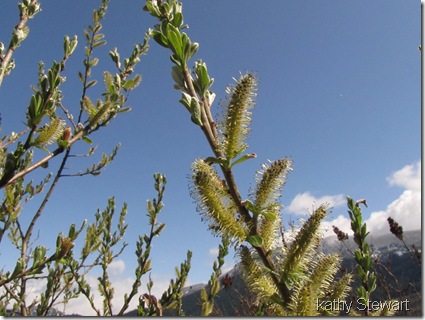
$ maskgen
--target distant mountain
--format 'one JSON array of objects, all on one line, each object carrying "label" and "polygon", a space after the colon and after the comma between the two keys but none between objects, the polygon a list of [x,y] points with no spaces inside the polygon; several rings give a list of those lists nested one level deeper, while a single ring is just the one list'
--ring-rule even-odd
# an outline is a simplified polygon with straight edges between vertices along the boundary
[{"label": "distant mountain", "polygon": [[[49,317],[64,316],[64,314],[58,310],[54,308],[51,308],[47,313],[46,317]],[[21,316],[21,314],[19,313],[12,313],[11,310],[6,310],[6,317],[17,316]],[[36,317],[37,315],[36,309],[35,307],[33,311],[29,316],[32,317]]]},{"label": "distant mountain", "polygon": [[[238,267],[236,267],[220,277],[221,283],[226,277],[232,280],[232,284],[226,287],[222,285],[220,290],[214,300],[214,306],[215,304],[213,315],[218,316],[247,316],[252,315],[249,308],[252,304],[250,300],[254,300],[241,276],[241,272]],[[201,312],[200,289],[197,291],[193,291],[189,294],[183,296],[183,310],[186,316],[201,316]],[[201,284],[201,288],[205,287],[205,284]],[[173,315],[172,312],[167,315]]]},{"label": "distant mountain", "polygon": [[[398,315],[403,316],[422,316],[421,279],[421,269],[406,250],[403,243],[392,234],[374,237],[369,236],[368,240],[377,260],[381,264],[376,264],[378,276],[378,281],[384,281],[378,290],[374,292],[376,301],[388,299],[388,294],[395,299],[408,299],[410,303],[410,311]],[[222,286],[214,301],[215,306],[213,316],[252,316],[255,312],[253,303],[254,298],[250,293],[241,275],[240,268],[236,267],[221,277],[221,283],[225,277],[232,279],[232,284],[228,287]],[[205,287],[205,284],[197,284],[183,288],[183,309],[186,316],[201,316],[200,290]],[[325,253],[339,252],[343,258],[342,268],[350,272],[355,272],[355,264],[351,254],[343,244],[337,240],[335,235],[322,240],[321,250]],[[413,245],[421,252],[422,240],[421,230],[404,232],[404,239],[408,246]],[[348,240],[348,246],[352,252],[356,248],[353,240]],[[137,316],[137,309],[124,314],[126,316]],[[392,277],[385,273],[385,268],[391,271],[393,276],[397,279],[397,284]],[[176,312],[165,310],[164,315],[173,316]],[[356,288],[360,284],[354,283],[351,287]]]},{"label": "distant mountain", "polygon": [[[399,316],[415,316],[422,315],[421,282],[421,269],[411,257],[403,243],[392,234],[386,234],[380,236],[368,237],[369,243],[376,258],[382,264],[377,264],[378,281],[386,281],[379,289],[374,292],[376,300],[384,300],[388,298],[388,293],[393,298],[408,299],[410,303],[410,309],[407,314],[402,312]],[[226,288],[222,287],[214,301],[215,305],[213,315],[218,316],[248,316],[253,315],[254,310],[250,310],[253,306],[254,299],[251,295],[243,279],[242,280],[240,269],[237,267],[220,277],[222,278],[229,276],[233,279],[233,284]],[[325,253],[333,253],[338,252],[343,258],[342,268],[350,272],[355,272],[355,262],[350,253],[344,245],[337,240],[336,236],[331,236],[323,239],[320,249]],[[189,293],[184,295],[183,300],[183,309],[186,316],[200,316],[201,310],[200,291],[206,284],[199,284],[192,287]],[[422,247],[422,233],[420,229],[415,231],[404,231],[404,237],[405,241],[408,246],[414,245],[420,252]],[[351,251],[357,249],[351,237],[347,244]],[[391,271],[393,276],[397,279],[397,287],[392,277],[385,273],[386,268]],[[355,283],[351,286],[355,288],[360,284]],[[200,289],[197,291],[192,289],[195,287]],[[409,284],[414,285],[411,288]],[[395,289],[399,289],[400,293]]]},{"label": "distant mountain", "polygon": [[[374,262],[378,277],[378,288],[373,294],[374,301],[382,301],[391,298],[400,301],[407,299],[409,303],[409,310],[396,314],[400,316],[422,316],[422,281],[421,268],[412,258],[402,242],[392,234],[387,234],[382,236],[368,237],[369,243],[375,258]],[[251,316],[255,314],[255,299],[250,293],[241,275],[241,269],[237,266],[221,277],[222,286],[214,301],[215,306],[212,316]],[[349,272],[355,273],[355,263],[350,252],[334,235],[323,239],[320,249],[326,254],[338,252],[343,257],[342,268]],[[200,290],[206,286],[204,283],[188,286],[183,289],[183,310],[186,316],[201,316],[201,309]],[[416,249],[421,253],[422,245],[422,230],[404,231],[404,238],[408,247],[415,245]],[[357,248],[351,238],[348,242],[348,247],[352,252]],[[54,309],[49,312],[49,316],[65,316]],[[164,310],[164,316],[175,316],[174,310]],[[137,310],[133,310],[124,314],[124,316],[137,316]],[[230,285],[224,286],[222,281],[226,278],[232,280]],[[356,282],[351,286],[356,289],[360,284]],[[79,316],[75,314],[71,316]]]},{"label": "distant mountain", "polygon": [[[390,233],[377,236],[371,234],[366,238],[373,252],[387,253],[401,251],[406,253],[406,249],[403,243],[392,234]],[[322,252],[327,253],[332,253],[336,252],[340,253],[343,257],[347,257],[351,256],[345,245],[339,241],[335,235],[323,239],[321,246]],[[415,245],[416,249],[421,249],[422,245],[422,230],[415,230],[413,231],[403,231],[403,238],[408,246]],[[348,247],[353,251],[357,248],[352,237],[350,237],[348,241]]]}]

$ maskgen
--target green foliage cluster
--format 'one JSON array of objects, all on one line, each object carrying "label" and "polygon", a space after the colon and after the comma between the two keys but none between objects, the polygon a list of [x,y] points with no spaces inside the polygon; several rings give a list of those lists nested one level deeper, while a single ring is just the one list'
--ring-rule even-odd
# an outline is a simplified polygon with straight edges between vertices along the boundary
[{"label": "green foliage cluster", "polygon": [[[99,60],[94,53],[107,43],[102,32],[102,20],[107,12],[109,0],[102,0],[98,9],[93,11],[92,22],[84,32],[85,40],[83,70],[77,73],[82,85],[80,107],[72,112],[62,104],[62,88],[65,84],[65,79],[61,74],[78,45],[77,37],[65,36],[63,44],[64,53],[61,62],[54,61],[49,69],[45,72],[43,61],[39,65],[37,88],[33,86],[33,92],[26,113],[25,129],[18,134],[13,133],[0,139],[0,188],[5,192],[0,208],[0,243],[5,241],[5,234],[21,256],[11,271],[0,270],[0,313],[4,315],[45,315],[60,303],[65,307],[69,300],[83,295],[97,315],[114,315],[113,308],[114,289],[109,277],[108,268],[115,259],[120,256],[127,245],[123,240],[126,230],[127,204],[123,205],[116,222],[115,199],[110,198],[105,209],[94,214],[95,223],[89,224],[85,220],[78,229],[73,223],[66,234],[60,233],[57,237],[54,253],[49,256],[47,246],[32,247],[34,227],[62,177],[69,176],[99,175],[104,167],[111,163],[117,153],[119,146],[115,147],[110,155],[103,154],[100,161],[84,170],[69,174],[62,173],[73,155],[73,145],[81,140],[92,145],[91,134],[106,127],[118,115],[131,109],[126,103],[129,93],[141,83],[140,74],[134,75],[134,69],[148,49],[149,34],[145,36],[141,43],[135,45],[129,57],[122,60],[116,48],[108,53],[116,68],[115,72],[105,71],[103,76],[104,90],[100,97],[94,100],[89,97],[89,90],[97,84],[97,80],[90,77]],[[165,175],[154,174],[157,198],[148,202],[148,224],[151,230],[136,241],[137,266],[135,272],[135,279],[129,293],[125,295],[123,305],[116,314],[122,316],[140,289],[142,276],[151,270],[150,256],[153,239],[161,234],[166,224],[158,224],[158,216],[163,205],[162,201],[166,182]],[[14,30],[8,48],[0,42],[0,84],[14,67],[13,53],[29,33],[28,20],[42,10],[38,0],[26,0],[19,4],[19,21]],[[176,308],[181,302],[181,290],[185,283],[190,266],[191,253],[188,251],[187,259],[177,271],[177,276],[160,300],[164,308]],[[45,179],[37,185],[24,180],[27,174],[39,168],[47,168],[50,159],[61,156],[62,160],[55,174],[47,174]],[[26,228],[21,215],[24,205],[36,195],[44,197]],[[102,298],[102,306],[96,306],[93,289],[87,281],[87,275],[95,268],[100,269],[101,275],[98,279],[97,291]],[[30,281],[42,281],[45,285],[45,291],[32,301],[27,297]],[[84,244],[79,255],[75,251],[74,244],[77,237],[84,237]],[[139,300],[140,314],[153,314],[151,309],[143,308],[144,302]],[[47,154],[35,163],[33,159],[39,149]],[[95,153],[95,148],[89,147],[87,158]],[[153,288],[151,282],[147,288]]]},{"label": "green foliage cluster", "polygon": [[[347,196],[347,205],[349,209],[348,213],[351,220],[351,227],[354,233],[353,237],[355,242],[358,247],[354,252],[354,256],[357,266],[356,274],[361,282],[361,286],[357,290],[357,295],[358,297],[357,302],[366,303],[371,300],[371,296],[376,288],[377,277],[372,266],[373,260],[369,244],[367,243],[366,238],[369,234],[366,223],[363,223],[362,214],[360,203],[364,203],[366,206],[366,201],[363,199],[356,202],[351,198]],[[372,311],[367,308],[363,311],[365,316],[375,316],[373,315],[390,316],[395,312],[387,307],[391,304],[389,304],[382,304],[380,307]]]},{"label": "green foliage cluster", "polygon": [[[264,166],[257,178],[257,187],[247,200],[242,200],[232,168],[257,155],[244,153],[248,147],[246,140],[250,130],[251,110],[255,105],[257,80],[254,74],[248,73],[235,80],[236,84],[227,88],[227,98],[221,105],[223,109],[222,117],[217,121],[211,116],[211,104],[216,95],[210,90],[213,80],[209,75],[205,62],[198,60],[191,71],[188,66],[189,60],[196,52],[199,46],[189,38],[184,31],[187,27],[183,23],[182,5],[176,1],[147,1],[145,9],[160,21],[151,32],[153,38],[157,43],[171,51],[172,77],[175,82],[174,88],[180,91],[182,96],[181,102],[189,112],[193,122],[200,127],[210,145],[213,155],[204,159],[198,159],[192,165],[192,195],[204,220],[208,221],[210,230],[218,236],[231,241],[240,257],[240,262],[249,286],[257,295],[268,314],[279,315],[298,315],[304,309],[306,315],[320,315],[320,310],[307,309],[307,306],[329,296],[342,299],[346,296],[350,279],[348,275],[339,282],[340,286],[332,287],[333,282],[329,280],[335,276],[339,260],[335,258],[324,271],[319,264],[312,272],[319,240],[319,226],[327,211],[324,207],[318,208],[301,228],[292,244],[286,248],[276,246],[281,220],[279,198],[288,173],[291,169],[292,161],[287,158],[280,159]],[[213,309],[203,291],[203,313],[208,314]],[[309,273],[316,281],[311,282],[307,281]],[[215,166],[221,170],[221,177]]]}]

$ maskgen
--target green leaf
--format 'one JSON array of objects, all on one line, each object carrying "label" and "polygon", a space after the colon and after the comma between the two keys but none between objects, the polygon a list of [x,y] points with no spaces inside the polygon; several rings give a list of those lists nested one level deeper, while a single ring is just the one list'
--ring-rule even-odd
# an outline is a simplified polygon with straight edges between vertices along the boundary
[{"label": "green leaf", "polygon": [[159,10],[158,6],[155,2],[155,5],[151,2],[150,1],[146,1],[146,6],[150,14],[155,17],[159,18],[161,15],[160,11]]},{"label": "green leaf", "polygon": [[174,26],[178,28],[182,25],[183,21],[183,16],[181,12],[176,12],[174,15],[174,16],[171,22]]},{"label": "green leaf", "polygon": [[178,66],[182,66],[185,65],[181,63],[181,59],[180,61],[178,57],[176,54],[172,54],[170,57],[170,60],[175,64]]},{"label": "green leaf", "polygon": [[154,236],[159,236],[160,232],[163,230],[166,225],[165,224],[161,224],[153,233]]},{"label": "green leaf", "polygon": [[181,69],[179,66],[173,66],[172,69],[172,77],[175,82],[176,82],[177,86],[177,88],[175,89],[179,90],[186,91],[184,79]]},{"label": "green leaf", "polygon": [[251,212],[255,215],[259,215],[261,212],[250,200],[244,200],[243,203],[244,206]]},{"label": "green leaf", "polygon": [[209,106],[211,106],[212,105],[214,100],[215,100],[216,94],[211,91],[207,91],[205,94],[205,96],[208,102]]},{"label": "green leaf", "polygon": [[117,48],[113,48],[115,49],[113,51],[109,51],[109,54],[111,58],[116,65],[119,70],[121,67],[120,56],[117,50]]},{"label": "green leaf", "polygon": [[261,236],[257,235],[252,235],[248,237],[247,241],[252,245],[255,247],[261,247],[263,242],[263,240]]},{"label": "green leaf", "polygon": [[168,48],[168,41],[164,34],[162,32],[158,31],[152,31],[152,36],[155,41],[160,45],[164,47]]},{"label": "green leaf", "polygon": [[23,271],[23,264],[21,259],[18,259],[18,260],[15,267],[13,272],[11,276],[9,277],[12,279],[14,278]]},{"label": "green leaf", "polygon": [[254,153],[250,154],[246,154],[241,157],[233,162],[230,166],[231,167],[235,166],[234,165],[242,163],[249,159],[256,158],[256,154]]},{"label": "green leaf", "polygon": [[146,243],[149,243],[150,239],[148,235],[145,234],[143,237],[143,241]]},{"label": "green leaf", "polygon": [[96,41],[93,45],[93,48],[100,47],[100,46],[104,46],[106,43],[106,41],[104,40],[100,41]]},{"label": "green leaf", "polygon": [[167,39],[171,50],[176,54],[180,61],[181,62],[185,63],[183,53],[184,48],[183,47],[182,36],[177,28],[172,25],[169,25],[169,29],[167,35]]},{"label": "green leaf", "polygon": [[93,142],[89,137],[85,136],[83,136],[82,139],[83,141],[89,144],[93,144]]},{"label": "green leaf", "polygon": [[33,256],[33,264],[32,266],[34,267],[41,263],[42,263],[45,258],[46,250],[46,248],[42,246],[37,246],[34,251]]},{"label": "green leaf", "polygon": [[358,263],[359,262],[362,260],[362,255],[360,251],[361,250],[356,249],[354,253],[355,255],[355,259]]},{"label": "green leaf", "polygon": [[197,65],[196,72],[197,78],[200,90],[199,94],[202,96],[203,96],[206,89],[208,89],[208,88],[210,81],[208,73],[206,67],[204,63],[200,63]]},{"label": "green leaf", "polygon": [[78,74],[78,76],[81,82],[84,82],[84,77],[82,73],[82,72],[79,71]]},{"label": "green leaf", "polygon": [[202,301],[206,301],[208,300],[208,296],[205,288],[202,288],[200,293],[201,299]]},{"label": "green leaf", "polygon": [[211,157],[207,157],[205,160],[206,163],[211,164],[213,163],[221,165],[225,167],[226,167],[226,166],[228,162],[226,159],[220,158]]},{"label": "green leaf", "polygon": [[75,239],[76,233],[75,224],[72,224],[70,227],[69,231],[68,236],[70,239]]},{"label": "green leaf", "polygon": [[191,109],[192,121],[196,124],[200,126],[204,125],[203,124],[201,118],[201,107],[199,102],[197,98],[193,97],[192,96],[191,103]]},{"label": "green leaf", "polygon": [[69,37],[70,36],[65,36],[64,39],[64,57],[69,57],[74,51],[77,46],[78,42],[77,36],[75,35],[71,41]]},{"label": "green leaf", "polygon": [[132,90],[137,87],[140,83],[141,81],[141,77],[140,75],[136,75],[135,77],[124,82],[123,81],[122,87],[126,90]]},{"label": "green leaf", "polygon": [[86,89],[90,88],[90,87],[95,85],[97,82],[97,80],[92,80],[88,82],[86,86]]},{"label": "green leaf", "polygon": [[376,278],[373,274],[373,276],[371,275],[369,279],[369,292],[373,292],[376,288]]},{"label": "green leaf", "polygon": [[364,224],[363,225],[361,229],[361,233],[362,239],[365,239],[367,235],[367,228],[366,223]]},{"label": "green leaf", "polygon": [[129,107],[127,107],[123,108],[118,109],[117,113],[118,112],[119,113],[124,113],[129,111],[133,108]]},{"label": "green leaf", "polygon": [[219,286],[219,281],[215,278],[212,283],[211,290],[211,295],[215,295],[214,296],[219,292],[220,284]]},{"label": "green leaf", "polygon": [[188,94],[184,92],[182,92],[182,95],[180,100],[179,101],[190,113],[191,111],[191,99],[192,97]]},{"label": "green leaf", "polygon": [[272,220],[276,220],[277,218],[277,217],[274,213],[270,212],[262,212],[261,214],[268,219]]},{"label": "green leaf", "polygon": [[198,50],[199,46],[199,44],[195,42],[193,43],[191,43],[190,46],[189,55],[188,53],[187,59],[189,59],[195,55]]}]

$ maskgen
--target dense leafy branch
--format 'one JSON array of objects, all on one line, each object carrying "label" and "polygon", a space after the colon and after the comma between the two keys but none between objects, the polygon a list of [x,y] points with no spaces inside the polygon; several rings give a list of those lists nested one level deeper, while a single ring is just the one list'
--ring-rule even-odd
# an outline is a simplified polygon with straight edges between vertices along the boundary
[{"label": "dense leafy branch", "polygon": [[[148,35],[143,43],[135,46],[129,58],[124,60],[124,68],[119,67],[121,63],[117,49],[111,50],[110,55],[118,70],[115,76],[108,72],[104,73],[105,91],[95,105],[88,103],[87,89],[97,83],[83,80],[83,95],[82,100],[87,102],[80,107],[77,125],[74,123],[72,114],[61,104],[62,94],[60,89],[65,80],[61,75],[67,61],[77,47],[78,42],[76,37],[71,38],[64,36],[64,56],[60,62],[53,62],[52,67],[45,73],[43,63],[39,64],[39,79],[26,112],[26,130],[19,134],[12,133],[9,137],[2,138],[0,157],[2,164],[0,168],[0,187],[5,191],[5,197],[0,210],[0,217],[3,224],[0,230],[0,242],[8,231],[12,242],[19,250],[21,256],[12,272],[1,272],[0,287],[5,288],[11,298],[15,300],[21,315],[30,314],[34,304],[26,306],[26,292],[27,282],[32,279],[39,279],[47,266],[49,276],[45,295],[41,296],[40,304],[37,309],[37,314],[41,315],[52,306],[61,294],[65,294],[65,302],[76,294],[70,288],[70,284],[74,281],[65,270],[62,259],[73,246],[73,241],[81,231],[76,233],[72,227],[68,238],[58,237],[56,253],[47,258],[45,247],[37,246],[34,251],[30,247],[33,230],[46,205],[57,185],[67,162],[71,155],[72,145],[80,139],[90,143],[89,134],[105,126],[119,113],[129,111],[130,107],[124,107],[129,93],[140,83],[140,75],[130,78],[139,59],[148,50]],[[42,192],[50,179],[50,173],[39,186],[33,186],[31,182],[25,185],[23,177],[39,167],[47,167],[48,161],[65,151],[61,163],[40,206],[30,221],[29,225],[25,230],[19,218],[23,205],[34,196]],[[85,33],[87,41],[85,67],[86,80],[91,75],[91,70],[98,62],[97,58],[92,57],[95,48],[100,47],[106,43],[103,39],[101,21],[107,9],[108,0],[103,0],[99,9],[93,11],[93,23]],[[25,1],[20,4],[20,22],[14,30],[29,32],[24,23],[41,9],[37,1]],[[6,54],[1,53],[3,78],[6,63],[11,64],[10,59],[14,50],[25,37],[17,38],[21,33],[15,32],[12,37],[11,44]],[[85,174],[98,175],[103,167],[110,163],[116,154],[116,148],[111,156],[103,155],[101,161],[87,170]],[[33,164],[33,155],[36,149],[44,150],[49,154]],[[57,114],[57,107],[63,110],[73,129]],[[87,256],[81,260],[81,265],[74,263],[74,271],[79,272]],[[17,142],[15,151],[7,153],[7,148]],[[50,152],[47,148],[56,142],[58,147]],[[52,282],[51,279],[63,279],[65,283]],[[87,116],[85,123],[81,124],[83,114]],[[103,292],[111,298],[110,292],[106,288]],[[98,257],[89,269],[100,262]],[[25,134],[26,138],[22,142],[17,140]],[[46,125],[40,125],[46,120]],[[56,267],[51,268],[52,262]]]},{"label": "dense leafy branch", "polygon": [[[201,60],[196,61],[191,72],[187,64],[197,51],[199,45],[191,40],[184,31],[187,26],[183,24],[182,4],[175,0],[147,0],[145,10],[160,21],[151,32],[152,37],[158,44],[171,50],[172,77],[175,82],[174,88],[181,92],[180,102],[190,114],[192,122],[200,127],[212,150],[213,156],[195,161],[192,165],[192,177],[193,185],[191,193],[198,205],[198,210],[209,223],[209,228],[216,234],[232,241],[241,257],[241,262],[245,270],[245,276],[253,279],[247,282],[273,315],[297,314],[297,310],[289,308],[297,291],[301,289],[301,278],[307,271],[303,266],[314,258],[310,251],[317,247],[320,221],[326,216],[326,210],[322,207],[316,210],[299,232],[291,247],[282,253],[277,253],[276,242],[280,218],[280,204],[276,203],[286,179],[287,172],[291,170],[292,161],[286,158],[271,162],[270,166],[265,165],[259,176],[256,191],[246,200],[242,200],[232,168],[257,155],[250,153],[244,153],[248,147],[246,140],[250,131],[251,110],[255,105],[255,99],[257,92],[257,81],[254,74],[248,73],[235,80],[236,84],[226,89],[227,97],[221,104],[223,116],[216,122],[211,114],[211,107],[216,95],[210,89],[214,79],[209,76],[205,62]],[[204,314],[210,313],[213,307],[211,298],[216,290],[212,290],[209,297],[204,291],[202,297]],[[224,178],[223,181],[212,165],[218,165]],[[340,290],[335,296],[342,297],[346,294],[346,290]],[[330,275],[325,276],[321,275],[317,281],[325,281]],[[278,262],[276,257],[283,254],[285,259]],[[330,274],[335,274],[338,268],[330,268]],[[335,292],[336,288],[328,290]],[[348,280],[343,284],[348,285]],[[316,298],[317,294],[310,298]]]},{"label": "dense leafy branch", "polygon": [[[181,31],[186,27],[183,23],[182,4],[176,1],[147,1],[145,9],[152,15],[160,20],[160,24],[156,25],[155,29],[151,31],[152,36],[156,42],[172,51],[171,60],[175,65],[172,69],[172,75],[175,82],[175,88],[181,91],[183,97],[180,101],[190,113],[192,122],[200,126],[215,156],[206,160],[208,160],[219,164],[226,182],[226,187],[243,221],[249,226],[248,235],[252,239],[258,239],[258,226],[243,201],[237,186],[231,167],[231,160],[240,155],[248,147],[243,142],[248,134],[247,125],[250,121],[248,110],[254,106],[253,98],[256,90],[256,81],[254,75],[249,73],[238,80],[235,88],[229,88],[228,92],[229,96],[228,115],[224,117],[227,124],[221,135],[225,138],[220,139],[217,130],[217,125],[212,116],[210,109],[216,95],[208,89],[213,83],[213,79],[209,77],[205,63],[199,60],[195,65],[192,76],[187,64],[189,59],[193,57],[199,47],[198,43],[192,43],[186,33]],[[255,249],[266,267],[271,270],[277,269],[274,263],[263,246],[256,244]],[[289,291],[287,287],[275,274],[270,273],[284,300],[289,300]],[[241,159],[246,160],[256,155],[244,155]]]}]

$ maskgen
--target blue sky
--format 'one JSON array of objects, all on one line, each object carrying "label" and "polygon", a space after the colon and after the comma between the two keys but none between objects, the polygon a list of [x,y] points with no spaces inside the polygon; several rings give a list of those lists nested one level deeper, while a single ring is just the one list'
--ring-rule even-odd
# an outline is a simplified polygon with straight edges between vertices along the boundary
[{"label": "blue sky", "polygon": [[[183,1],[184,20],[191,27],[186,31],[192,40],[201,43],[195,59],[206,61],[210,75],[215,79],[212,89],[217,95],[212,114],[220,114],[218,102],[225,97],[224,90],[240,72],[255,72],[260,82],[248,151],[257,153],[257,157],[236,168],[235,173],[243,198],[255,182],[255,172],[267,161],[289,156],[294,160],[294,171],[290,173],[282,197],[284,222],[307,217],[309,209],[326,201],[334,207],[328,219],[328,226],[338,222],[342,229],[349,227],[344,199],[346,195],[367,199],[369,207],[364,212],[376,234],[387,228],[386,217],[391,214],[406,230],[420,228],[421,86],[421,57],[417,47],[421,43],[420,20],[420,2],[411,0],[327,1]],[[178,102],[180,95],[172,86],[169,52],[151,40],[151,48],[135,70],[143,75],[142,85],[128,98],[133,111],[115,119],[111,125],[92,136],[98,151],[90,162],[80,158],[70,161],[69,173],[82,170],[99,159],[101,152],[109,152],[118,143],[123,144],[116,159],[100,176],[62,179],[56,194],[50,201],[38,225],[39,235],[38,243],[53,249],[57,233],[67,231],[69,225],[87,219],[91,222],[97,208],[105,208],[108,197],[115,195],[118,208],[127,201],[129,212],[126,220],[129,225],[126,240],[130,245],[116,265],[116,280],[123,285],[132,277],[135,264],[134,247],[138,234],[146,232],[146,199],[154,197],[153,172],[164,172],[168,181],[164,202],[165,206],[159,220],[168,226],[154,244],[152,276],[159,289],[174,273],[174,268],[185,258],[187,249],[194,251],[189,283],[207,282],[219,239],[213,237],[202,222],[187,188],[190,164],[195,158],[211,156],[205,139],[186,111]],[[42,12],[29,22],[30,36],[15,53],[17,67],[0,88],[0,105],[2,134],[23,129],[22,123],[31,93],[30,86],[37,83],[37,63],[43,60],[48,67],[54,59],[61,60],[63,35],[79,36],[79,47],[69,62],[65,74],[67,81],[62,88],[65,107],[77,114],[81,89],[76,73],[81,70],[85,44],[82,31],[91,21],[91,13],[99,1],[68,1],[42,1]],[[98,52],[101,62],[92,77],[99,79],[104,69],[113,70],[107,51],[117,46],[122,57],[130,53],[134,43],[141,42],[145,31],[157,22],[142,10],[143,1],[116,1],[110,3],[103,30],[109,43]],[[16,1],[5,1],[0,12],[0,41],[7,43],[18,16]],[[0,267],[7,265],[5,258],[16,254],[2,243]],[[39,203],[37,198],[21,214],[30,217]],[[79,142],[74,152],[85,153],[89,146]],[[94,99],[101,89],[100,84],[88,94]],[[49,170],[54,171],[59,162],[59,158],[50,163]],[[36,181],[42,178],[39,172],[27,177]],[[226,267],[235,264],[230,254]]]}]

